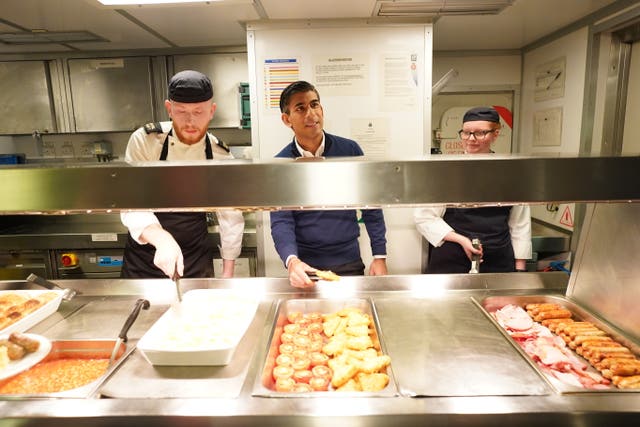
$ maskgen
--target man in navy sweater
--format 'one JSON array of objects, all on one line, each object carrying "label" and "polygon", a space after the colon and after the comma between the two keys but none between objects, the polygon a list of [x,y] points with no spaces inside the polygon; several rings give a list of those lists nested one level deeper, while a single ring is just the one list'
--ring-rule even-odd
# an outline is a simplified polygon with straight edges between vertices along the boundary
[{"label": "man in navy sweater", "polygon": [[[356,210],[304,210],[271,212],[271,233],[278,253],[288,270],[291,286],[304,288],[314,285],[306,273],[316,270],[330,270],[340,275],[364,275],[365,266],[361,258],[358,240],[360,232]],[[363,156],[363,151],[355,141],[326,133],[323,129],[323,110],[318,92],[312,84],[304,81],[297,81],[285,88],[281,94],[280,101],[281,117],[284,124],[293,130],[294,138],[276,157],[294,158],[303,157],[330,157]],[[369,275],[387,275],[386,258],[386,230],[382,209],[364,209],[361,215],[370,238],[373,260],[369,269]]]}]

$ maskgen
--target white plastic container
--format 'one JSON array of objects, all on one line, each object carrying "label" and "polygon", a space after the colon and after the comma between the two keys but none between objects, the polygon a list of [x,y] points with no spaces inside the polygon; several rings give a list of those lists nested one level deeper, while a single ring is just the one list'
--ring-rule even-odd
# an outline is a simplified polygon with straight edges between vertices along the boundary
[{"label": "white plastic container", "polygon": [[238,291],[223,289],[199,289],[186,292],[181,303],[173,306],[151,327],[139,341],[137,346],[147,361],[153,365],[176,366],[206,366],[225,365],[230,362],[235,350],[255,316],[259,301],[250,295],[244,295]]}]

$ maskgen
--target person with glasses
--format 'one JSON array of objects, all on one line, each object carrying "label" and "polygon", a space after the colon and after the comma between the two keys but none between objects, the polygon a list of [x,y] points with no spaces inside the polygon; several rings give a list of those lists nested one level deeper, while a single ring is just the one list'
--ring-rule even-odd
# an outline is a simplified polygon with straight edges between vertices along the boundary
[{"label": "person with glasses", "polygon": [[[131,135],[126,149],[125,158],[126,162],[169,161],[195,161],[209,159],[233,159],[228,146],[207,131],[217,106],[213,101],[213,88],[210,79],[202,73],[190,69],[176,74],[170,79],[165,107],[171,121],[150,123],[138,129]],[[209,235],[205,212],[140,212],[121,212],[122,223],[130,230],[124,253],[121,276],[127,278],[154,278],[173,277],[174,273],[182,277],[213,277],[213,247]],[[221,244],[220,250],[223,261],[222,277],[233,277],[236,259],[240,254],[245,220],[239,210],[220,210],[215,213],[218,219]],[[199,186],[204,192],[212,183],[187,182],[191,191],[198,191]],[[158,188],[159,191],[185,191],[184,183],[174,182],[170,188]]]},{"label": "person with glasses", "polygon": [[[532,253],[531,234],[531,219],[529,206],[511,206],[468,208],[449,208],[439,207],[417,208],[414,212],[414,218],[418,230],[429,243],[429,258],[426,273],[470,273],[473,256],[480,256],[479,273],[526,271],[526,260],[531,258]],[[463,117],[462,128],[459,133],[466,154],[492,154],[491,145],[498,137],[501,127],[499,114],[495,109],[488,107],[476,107],[467,111]],[[475,248],[472,243],[472,239],[479,239],[481,243],[480,248]]]},{"label": "person with glasses", "polygon": [[[278,253],[288,271],[289,280],[292,286],[301,288],[314,286],[308,275],[316,270],[330,270],[339,275],[364,275],[365,266],[361,258],[358,239],[360,232],[356,210],[296,210],[271,212],[271,233]],[[298,81],[291,84],[282,91],[280,98],[281,121],[294,132],[293,140],[275,156],[283,158],[364,156],[363,151],[355,141],[327,133],[323,130],[324,114],[318,91],[313,85],[305,81]],[[387,275],[386,256],[386,228],[382,209],[362,209],[362,219],[370,238],[373,260],[369,268],[369,275]]]}]

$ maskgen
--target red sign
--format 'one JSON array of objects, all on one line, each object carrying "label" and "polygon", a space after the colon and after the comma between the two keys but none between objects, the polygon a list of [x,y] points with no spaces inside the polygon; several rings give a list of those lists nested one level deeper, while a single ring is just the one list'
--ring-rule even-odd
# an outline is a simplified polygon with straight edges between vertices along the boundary
[{"label": "red sign", "polygon": [[560,223],[564,225],[569,227],[573,227],[573,220],[571,212],[569,206],[566,206],[564,211],[560,220]]}]

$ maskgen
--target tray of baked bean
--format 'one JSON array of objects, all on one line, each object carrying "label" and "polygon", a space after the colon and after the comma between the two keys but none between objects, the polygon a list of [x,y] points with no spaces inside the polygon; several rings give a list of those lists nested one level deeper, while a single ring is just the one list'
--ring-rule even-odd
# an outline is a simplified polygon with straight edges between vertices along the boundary
[{"label": "tray of baked bean", "polygon": [[347,392],[357,396],[397,396],[397,390],[391,369],[391,359],[385,351],[379,332],[377,317],[370,301],[366,299],[335,300],[331,299],[292,299],[280,301],[261,373],[254,386],[253,396],[278,397],[342,396]]},{"label": "tray of baked bean", "polygon": [[473,300],[484,309],[485,313],[545,380],[559,393],[612,391],[610,392],[640,391],[640,347],[621,331],[610,325],[574,302],[562,296],[495,296],[485,298],[480,302]]},{"label": "tray of baked bean", "polygon": [[61,340],[47,341],[46,355],[40,361],[29,368],[18,373],[0,380],[0,399],[8,399],[30,397],[54,397],[85,398],[94,396],[98,393],[98,389],[136,347],[121,343],[113,363],[109,366],[109,359],[117,341],[109,339],[97,339],[95,340]]}]

